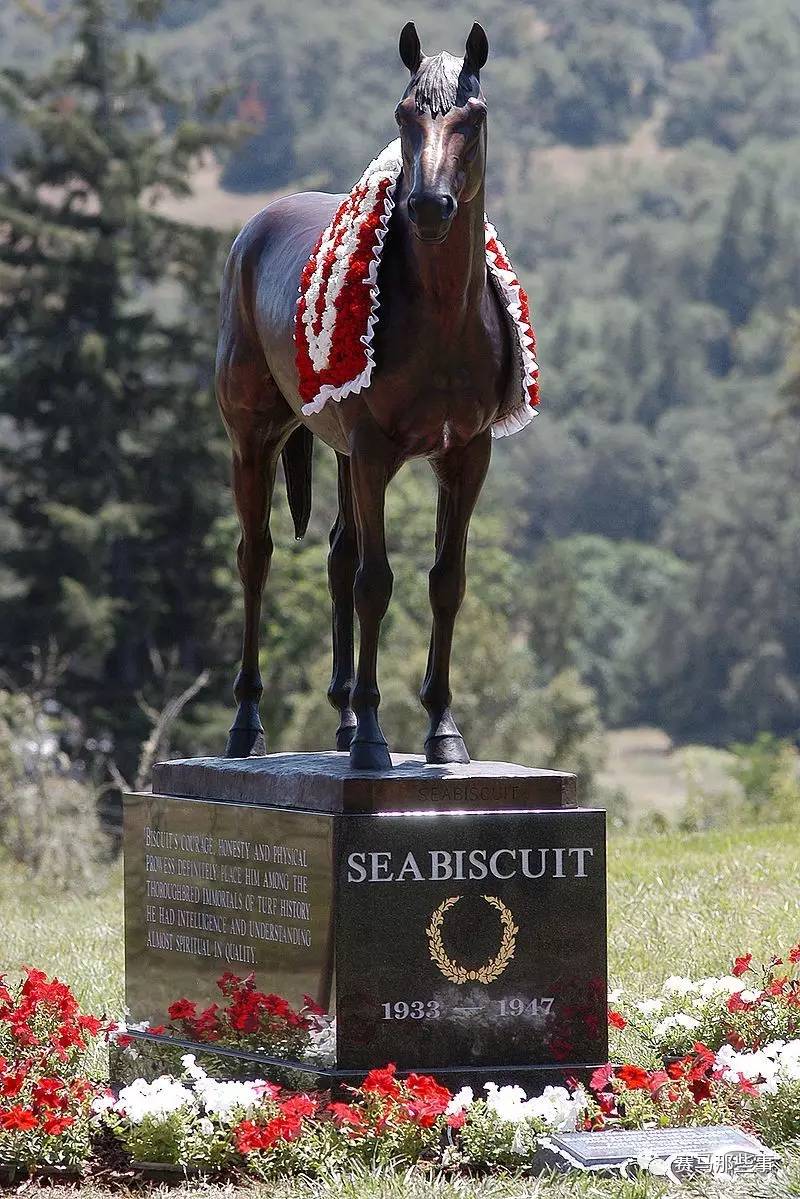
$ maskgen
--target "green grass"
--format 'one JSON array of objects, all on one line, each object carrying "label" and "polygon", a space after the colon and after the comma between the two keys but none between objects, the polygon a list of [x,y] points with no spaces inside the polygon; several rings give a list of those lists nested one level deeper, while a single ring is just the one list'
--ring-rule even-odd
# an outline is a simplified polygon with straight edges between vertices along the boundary
[{"label": "green grass", "polygon": [[[670,834],[658,837],[612,837],[609,846],[610,983],[646,995],[669,974],[704,975],[726,971],[733,955],[746,950],[766,956],[800,939],[800,892],[795,879],[800,854],[800,829],[784,825],[697,835]],[[18,867],[0,858],[0,971],[13,972],[24,962],[55,973],[71,984],[86,1008],[118,1014],[123,1004],[123,923],[120,867],[99,873],[96,892],[88,896],[56,894],[46,880],[31,881]],[[370,1176],[329,1185],[287,1182],[270,1186],[222,1187],[198,1183],[168,1190],[170,1199],[202,1194],[212,1199],[243,1199],[246,1194],[281,1199],[413,1199],[598,1199],[652,1199],[669,1194],[669,1188],[653,1179],[631,1184],[574,1177],[554,1182],[519,1178],[428,1181],[416,1175],[382,1179]],[[763,1196],[800,1196],[800,1156],[789,1156],[784,1174],[775,1182],[683,1187],[680,1194],[753,1199]],[[100,1199],[109,1193],[94,1184],[81,1189],[80,1199]],[[77,1199],[74,1190],[60,1187],[47,1190],[52,1199]]]}]

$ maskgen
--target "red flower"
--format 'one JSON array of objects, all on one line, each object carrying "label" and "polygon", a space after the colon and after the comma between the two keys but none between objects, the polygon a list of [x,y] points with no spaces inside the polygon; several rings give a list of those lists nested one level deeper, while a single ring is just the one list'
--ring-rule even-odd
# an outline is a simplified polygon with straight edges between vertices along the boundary
[{"label": "red flower", "polygon": [[664,1086],[669,1084],[671,1080],[666,1070],[657,1070],[650,1075],[648,1083],[648,1089],[653,1097],[657,1098],[660,1092]]},{"label": "red flower", "polygon": [[23,1068],[12,1074],[7,1074],[0,1082],[0,1093],[7,1097],[12,1097],[19,1094],[25,1082],[27,1075],[27,1071]]},{"label": "red flower", "polygon": [[168,1009],[169,1017],[174,1020],[184,1020],[193,1018],[196,1014],[196,1004],[185,998],[181,998],[170,1005]]},{"label": "red flower", "polygon": [[286,1116],[309,1117],[314,1115],[317,1109],[317,1103],[305,1093],[301,1093],[291,1097],[281,1104],[281,1112]]},{"label": "red flower", "polygon": [[300,1116],[280,1114],[269,1121],[263,1128],[261,1132],[261,1148],[268,1149],[281,1140],[290,1141],[296,1139],[302,1131],[302,1120]]},{"label": "red flower", "polygon": [[608,1017],[608,1026],[621,1030],[627,1027],[627,1022],[623,1016],[618,1012],[614,1010],[609,1010]]},{"label": "red flower", "polygon": [[466,1121],[466,1113],[463,1109],[458,1112],[448,1115],[446,1121],[447,1126],[455,1130],[458,1130],[462,1128]]},{"label": "red flower", "polygon": [[260,1148],[261,1129],[253,1121],[245,1120],[240,1123],[234,1130],[237,1148],[242,1153],[248,1153]]},{"label": "red flower", "polygon": [[756,1085],[751,1081],[747,1079],[741,1072],[739,1075],[737,1084],[742,1092],[747,1095],[754,1097],[758,1097],[760,1093]]},{"label": "red flower", "polygon": [[619,1080],[630,1090],[635,1090],[640,1089],[645,1090],[649,1089],[650,1077],[647,1071],[640,1067],[633,1065],[624,1065],[617,1070],[616,1075]]},{"label": "red flower", "polygon": [[53,1101],[61,1095],[63,1090],[63,1084],[59,1079],[45,1077],[38,1080],[33,1087],[33,1097],[36,1102],[42,1105],[52,1105]]},{"label": "red flower", "polygon": [[88,1032],[93,1036],[97,1036],[103,1027],[103,1022],[99,1019],[91,1015],[79,1015],[78,1022],[80,1028]]},{"label": "red flower", "polygon": [[405,1081],[405,1090],[409,1097],[405,1107],[411,1119],[421,1127],[432,1127],[438,1117],[444,1113],[453,1095],[447,1088],[440,1086],[431,1076],[412,1074]]},{"label": "red flower", "polygon": [[741,977],[750,967],[753,957],[752,952],[747,954],[737,957],[734,962],[732,969],[732,973],[736,978]]},{"label": "red flower", "polygon": [[384,1067],[371,1070],[364,1079],[361,1089],[365,1092],[379,1094],[391,1097],[397,1097],[400,1093],[400,1088],[395,1078],[396,1070],[395,1064],[391,1063]]},{"label": "red flower", "polygon": [[165,1031],[165,1025],[157,1025],[155,1026],[151,1026],[148,1031],[154,1035],[162,1035]]},{"label": "red flower", "polygon": [[727,1008],[729,1012],[733,1013],[750,1011],[754,1005],[741,999],[741,994],[737,992],[730,995],[727,1004]]},{"label": "red flower", "polygon": [[327,1109],[330,1113],[335,1121],[341,1125],[349,1125],[355,1128],[363,1127],[365,1122],[363,1112],[356,1105],[339,1102],[333,1102],[328,1105]]},{"label": "red flower", "polygon": [[606,1090],[613,1076],[614,1072],[612,1065],[608,1064],[595,1070],[591,1076],[589,1085],[591,1090],[597,1092]]},{"label": "red flower", "polygon": [[61,1135],[67,1128],[74,1124],[74,1118],[67,1116],[52,1116],[44,1120],[42,1127],[45,1134],[55,1136]]},{"label": "red flower", "polygon": [[303,998],[303,1009],[316,1016],[326,1016],[328,1013],[310,996],[304,993]]},{"label": "red flower", "polygon": [[28,1109],[19,1106],[15,1106],[0,1115],[0,1126],[7,1130],[29,1131],[37,1127],[38,1121],[34,1113]]},{"label": "red flower", "polygon": [[800,943],[798,943],[789,950],[788,957],[789,962],[795,964],[800,963]]}]

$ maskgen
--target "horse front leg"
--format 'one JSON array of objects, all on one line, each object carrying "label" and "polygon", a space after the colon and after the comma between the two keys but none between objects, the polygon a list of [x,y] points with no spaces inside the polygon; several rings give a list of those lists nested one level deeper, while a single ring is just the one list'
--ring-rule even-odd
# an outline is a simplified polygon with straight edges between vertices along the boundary
[{"label": "horse front leg", "polygon": [[384,770],[392,767],[389,750],[378,720],[380,697],[377,681],[377,657],[380,627],[391,597],[393,578],[386,551],[384,523],[385,491],[396,465],[396,449],[377,427],[367,422],[355,427],[351,437],[350,474],[358,544],[358,564],[354,585],[354,602],[359,621],[360,637],[358,664],[351,700],[357,723],[350,749],[351,766],[358,770]]},{"label": "horse front leg", "polygon": [[241,529],[237,560],[243,590],[244,622],[241,666],[234,684],[237,712],[230,731],[225,753],[226,757],[258,756],[266,753],[264,732],[258,711],[263,689],[259,668],[259,631],[263,590],[268,576],[273,547],[269,524],[276,469],[285,436],[284,432],[271,436],[252,430],[248,436],[234,438],[233,469],[233,491]]},{"label": "horse front leg", "polygon": [[332,676],[327,694],[330,703],[339,713],[340,721],[336,736],[336,747],[340,752],[349,749],[355,732],[356,718],[351,706],[354,672],[354,584],[357,560],[357,548],[350,476],[350,464],[347,457],[337,453],[339,510],[337,519],[331,531],[328,564],[329,587],[332,603],[332,635],[333,655]]},{"label": "horse front leg", "polygon": [[466,584],[466,549],[470,519],[487,473],[491,452],[491,432],[487,431],[465,446],[452,449],[431,462],[439,484],[436,537],[436,559],[429,576],[429,590],[433,621],[426,674],[420,693],[421,700],[429,715],[430,723],[425,743],[426,760],[430,763],[465,763],[470,761],[468,751],[451,712],[450,663],[455,620],[464,597]]}]

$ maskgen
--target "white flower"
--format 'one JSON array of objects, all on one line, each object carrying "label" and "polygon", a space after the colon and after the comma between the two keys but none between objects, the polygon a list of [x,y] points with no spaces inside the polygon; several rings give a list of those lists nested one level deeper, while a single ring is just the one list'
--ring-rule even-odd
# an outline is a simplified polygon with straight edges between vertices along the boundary
[{"label": "white flower", "polygon": [[131,1123],[139,1124],[147,1117],[161,1120],[184,1107],[194,1108],[198,1104],[193,1092],[172,1076],[162,1076],[149,1083],[141,1078],[121,1090],[114,1109],[126,1116]]},{"label": "white flower", "polygon": [[781,1078],[787,1082],[800,1080],[800,1040],[795,1040],[783,1045],[779,1052],[778,1057]]},{"label": "white flower", "polygon": [[556,1130],[562,1132],[575,1130],[581,1113],[587,1105],[586,1095],[579,1090],[572,1094],[563,1087],[547,1086],[541,1097],[530,1099],[525,1106],[528,1111],[528,1115],[537,1117]]},{"label": "white flower", "polygon": [[101,1115],[105,1112],[115,1107],[115,1101],[112,1095],[103,1095],[93,1098],[91,1105],[91,1110],[94,1115]]},{"label": "white flower", "polygon": [[456,1115],[469,1108],[472,1104],[474,1100],[474,1093],[471,1087],[465,1086],[454,1095],[445,1109],[447,1115]]},{"label": "white flower", "polygon": [[540,1120],[556,1131],[570,1131],[576,1128],[580,1113],[585,1109],[587,1102],[585,1095],[580,1090],[571,1095],[565,1088],[548,1086],[541,1095],[527,1100],[525,1091],[520,1086],[505,1086],[499,1089],[495,1083],[487,1083],[484,1088],[487,1092],[486,1104],[488,1110],[493,1112],[504,1122],[518,1124],[531,1119]]},{"label": "white flower", "polygon": [[640,1002],[637,1006],[637,1010],[646,1017],[656,1015],[661,1012],[664,1006],[664,1001],[660,999],[651,999]]},{"label": "white flower", "polygon": [[620,1002],[623,993],[622,989],[619,988],[608,993],[608,1002],[611,1004],[616,1004]]},{"label": "white flower", "polygon": [[658,1038],[662,1038],[673,1030],[679,1028],[689,1031],[693,1031],[700,1027],[701,1022],[694,1017],[681,1013],[667,1017],[656,1025],[653,1030],[653,1035]]},{"label": "white flower", "polygon": [[196,1057],[192,1054],[186,1054],[181,1057],[181,1062],[184,1068],[184,1072],[194,1079],[205,1079],[207,1076],[205,1071],[196,1064]]},{"label": "white flower", "polygon": [[205,1117],[198,1122],[198,1130],[203,1136],[210,1137],[214,1135],[215,1130],[212,1121]]},{"label": "white flower", "polygon": [[523,1108],[527,1098],[526,1093],[520,1086],[504,1086],[499,1088],[494,1082],[487,1082],[484,1087],[487,1093],[486,1103],[488,1109],[496,1114],[503,1120],[507,1122],[517,1123],[526,1118]]},{"label": "white flower", "polygon": [[779,1067],[775,1060],[762,1051],[738,1053],[730,1044],[724,1044],[716,1055],[716,1067],[722,1071],[723,1080],[733,1083],[739,1082],[742,1078],[754,1084],[760,1093],[775,1094],[779,1086]]},{"label": "white flower", "polygon": [[674,976],[670,976],[663,984],[662,991],[664,994],[677,995],[687,995],[696,989],[696,984],[690,979],[686,977]]},{"label": "white flower", "polygon": [[306,1059],[315,1061],[321,1064],[334,1064],[336,1056],[336,1025],[335,1020],[318,1018],[317,1026],[309,1030],[309,1040],[303,1055]]},{"label": "white flower", "polygon": [[762,993],[760,990],[746,989],[740,992],[741,999],[745,1002],[752,1003],[759,999]]},{"label": "white flower", "polygon": [[712,994],[731,994],[738,993],[745,989],[746,983],[731,974],[714,980],[708,980],[716,985]]}]

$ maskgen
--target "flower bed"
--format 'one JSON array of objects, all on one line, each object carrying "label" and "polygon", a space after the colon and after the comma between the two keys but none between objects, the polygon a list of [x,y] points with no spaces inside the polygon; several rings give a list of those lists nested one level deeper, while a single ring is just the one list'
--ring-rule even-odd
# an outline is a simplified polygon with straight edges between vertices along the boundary
[{"label": "flower bed", "polygon": [[[210,1077],[192,1055],[183,1054],[174,1071],[148,1083],[139,1077],[115,1096],[102,1081],[88,1077],[93,1050],[105,1039],[126,1043],[126,1029],[82,1012],[66,985],[30,968],[16,987],[0,984],[0,1173],[56,1170],[148,1173],[155,1166],[179,1170],[238,1171],[263,1179],[282,1174],[322,1175],[357,1165],[524,1168],[532,1163],[540,1137],[554,1131],[736,1123],[774,1146],[800,1134],[800,946],[759,968],[747,954],[735,961],[731,974],[720,979],[668,979],[656,999],[627,1002],[615,995],[609,1014],[611,1029],[638,1047],[627,1064],[597,1069],[589,1084],[549,1088],[531,1099],[518,1087],[487,1086],[479,1097],[467,1087],[454,1095],[431,1077],[413,1074],[401,1079],[392,1065],[371,1071],[346,1100],[286,1089],[269,1079],[223,1081]],[[200,1014],[188,1000],[177,1000],[168,1013],[173,1032],[195,1035],[197,1026],[227,1042],[229,1038],[297,1037],[299,1053],[330,1019],[309,1003],[297,1013],[276,996],[262,996],[251,981],[227,978],[224,1007]]]}]

